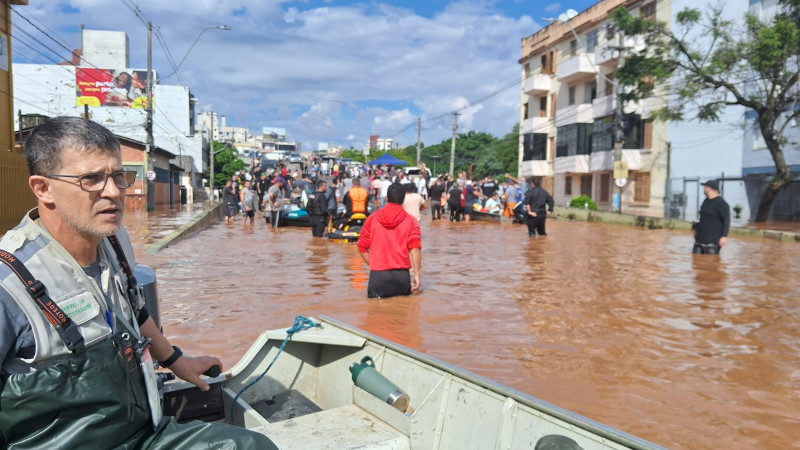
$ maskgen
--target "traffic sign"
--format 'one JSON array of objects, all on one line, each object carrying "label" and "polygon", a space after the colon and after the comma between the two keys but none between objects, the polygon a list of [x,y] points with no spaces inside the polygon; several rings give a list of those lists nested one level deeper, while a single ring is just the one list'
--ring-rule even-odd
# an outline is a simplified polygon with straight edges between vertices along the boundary
[{"label": "traffic sign", "polygon": [[613,169],[613,178],[618,179],[626,179],[628,176],[628,163],[625,161],[615,161]]},{"label": "traffic sign", "polygon": [[155,171],[149,170],[146,174],[146,176],[147,180],[152,181],[153,181],[156,179],[156,175]]},{"label": "traffic sign", "polygon": [[624,187],[627,183],[627,178],[616,178],[615,181],[615,185],[620,188]]}]

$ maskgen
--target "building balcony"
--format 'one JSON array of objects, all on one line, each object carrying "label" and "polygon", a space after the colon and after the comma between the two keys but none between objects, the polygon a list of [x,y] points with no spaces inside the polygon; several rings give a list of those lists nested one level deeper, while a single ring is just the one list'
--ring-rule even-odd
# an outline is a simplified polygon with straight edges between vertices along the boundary
[{"label": "building balcony", "polygon": [[[613,170],[614,155],[614,151],[605,151],[601,152],[592,152],[590,159],[590,168],[591,172],[605,171],[609,171]],[[642,150],[636,149],[624,149],[622,152],[622,160],[628,163],[628,170],[639,170],[643,167],[642,160]]]},{"label": "building balcony", "polygon": [[523,120],[520,129],[520,134],[541,133],[549,134],[555,131],[555,129],[552,118],[544,117],[535,117]]},{"label": "building balcony", "polygon": [[[614,115],[617,105],[617,99],[615,95],[606,95],[608,96],[599,97],[592,101],[593,115],[594,118],[599,118]],[[624,111],[625,114],[637,114],[641,115],[643,119],[649,118],[658,106],[652,97],[635,102],[628,102],[625,104]]]},{"label": "building balcony", "polygon": [[553,176],[552,162],[541,160],[530,160],[528,161],[523,161],[520,167],[520,177],[549,177]]},{"label": "building balcony", "polygon": [[558,127],[579,123],[593,123],[594,119],[593,112],[593,105],[589,103],[582,104],[578,104],[569,106],[556,111],[555,126]]},{"label": "building balcony", "polygon": [[594,57],[594,53],[579,53],[574,56],[569,58],[558,64],[557,69],[557,80],[563,83],[567,83],[584,78],[588,78],[597,75],[593,65]]},{"label": "building balcony", "polygon": [[542,95],[548,93],[551,88],[551,78],[549,75],[541,74],[534,74],[525,79],[523,85],[523,90],[524,94],[533,96],[536,95]]},{"label": "building balcony", "polygon": [[572,155],[574,156],[556,157],[554,161],[553,173],[590,173],[590,155]]},{"label": "building balcony", "polygon": [[[614,48],[619,46],[616,38],[595,47],[594,54],[595,60],[595,64],[606,66],[614,66],[618,64],[619,56],[619,51]],[[623,44],[626,48],[628,52],[639,52],[645,48],[645,41],[643,36],[626,36],[623,40]]]}]

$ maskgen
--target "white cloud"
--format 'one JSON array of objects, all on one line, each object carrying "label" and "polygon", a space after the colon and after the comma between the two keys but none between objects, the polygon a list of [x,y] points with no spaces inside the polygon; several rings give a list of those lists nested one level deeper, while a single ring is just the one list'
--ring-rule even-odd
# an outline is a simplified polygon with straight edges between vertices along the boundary
[{"label": "white cloud", "polygon": [[[147,17],[159,26],[175,60],[180,60],[204,27],[226,23],[233,31],[206,30],[179,71],[199,102],[198,109],[212,109],[227,116],[229,124],[259,129],[263,126],[286,127],[291,137],[302,142],[335,141],[365,142],[373,132],[386,137],[400,132],[419,117],[428,118],[441,115],[485,97],[520,78],[520,40],[539,28],[528,15],[516,18],[499,15],[488,0],[456,1],[429,17],[415,14],[412,10],[385,3],[359,3],[347,6],[335,6],[335,1],[311,10],[304,2],[231,0],[221,3],[214,0],[197,0],[188,8],[180,2],[141,0],[136,2]],[[57,2],[33,2],[19,10],[56,30],[67,47],[76,48],[80,46],[78,27],[82,22],[89,29],[123,30],[129,34],[131,67],[146,67],[146,27],[122,4],[115,5],[115,14],[109,14],[105,0],[75,0],[60,2],[82,10],[79,14],[61,14]],[[464,110],[459,118],[459,130],[475,129],[501,136],[509,131],[520,115],[518,84],[480,104]],[[451,116],[424,123],[423,141],[433,144],[449,137]],[[155,39],[153,57],[155,69],[163,73],[172,71]],[[402,146],[416,141],[416,128],[397,135]],[[334,99],[357,106],[357,110],[328,99]],[[68,59],[66,50],[58,59]]]},{"label": "white cloud", "polygon": [[544,9],[544,11],[548,13],[553,13],[560,12],[562,9],[562,5],[559,3],[548,4]]}]

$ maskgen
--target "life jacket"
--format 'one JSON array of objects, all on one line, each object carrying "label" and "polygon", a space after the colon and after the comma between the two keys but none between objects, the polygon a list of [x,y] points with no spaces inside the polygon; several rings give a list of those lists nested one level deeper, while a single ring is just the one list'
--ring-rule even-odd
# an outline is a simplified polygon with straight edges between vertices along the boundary
[{"label": "life jacket", "polygon": [[360,186],[355,186],[348,191],[351,200],[352,210],[351,212],[356,213],[362,213],[366,212],[366,204],[368,196],[368,193],[366,189]]},{"label": "life jacket", "polygon": [[[77,325],[87,348],[105,339],[112,333],[104,312],[110,309],[120,311],[124,317],[116,319],[131,322],[133,315],[127,296],[128,280],[111,244],[105,238],[100,242],[99,253],[103,285],[99,286],[89,277],[71,255],[41,227],[34,222],[38,217],[38,209],[32,209],[18,226],[6,233],[0,241],[0,250],[14,254],[46,287],[50,296]],[[48,322],[23,285],[7,266],[0,264],[0,284],[15,300],[31,324],[36,346],[35,354],[29,359],[14,359],[6,365],[7,369],[18,370],[33,368],[50,360],[68,357],[71,353],[52,325]],[[134,262],[133,250],[125,230],[121,227],[117,237],[128,261]],[[113,308],[109,308],[106,300],[107,296],[112,298]]]}]

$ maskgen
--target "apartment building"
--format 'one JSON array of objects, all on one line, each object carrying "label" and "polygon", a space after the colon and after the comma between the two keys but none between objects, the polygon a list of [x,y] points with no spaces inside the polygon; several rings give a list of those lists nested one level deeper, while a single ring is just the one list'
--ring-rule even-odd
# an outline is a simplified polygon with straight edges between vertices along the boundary
[{"label": "apartment building", "polygon": [[[613,176],[615,112],[617,105],[613,81],[614,73],[620,62],[620,52],[613,48],[623,46],[640,51],[644,45],[643,39],[621,36],[613,27],[609,17],[617,7],[624,5],[634,13],[660,20],[669,20],[670,6],[663,0],[634,1],[626,0],[603,0],[565,22],[555,22],[522,41],[523,57],[520,61],[523,71],[520,140],[520,176],[542,176],[544,186],[551,191],[557,204],[565,205],[574,197],[585,195],[591,197],[602,210],[613,210],[614,180]],[[666,134],[666,124],[653,121],[649,114],[659,106],[659,96],[624,105],[624,128],[625,140],[621,159],[628,163],[629,175],[621,192],[622,210],[627,213],[663,217],[667,164],[666,142],[653,140],[654,133]]]}]

